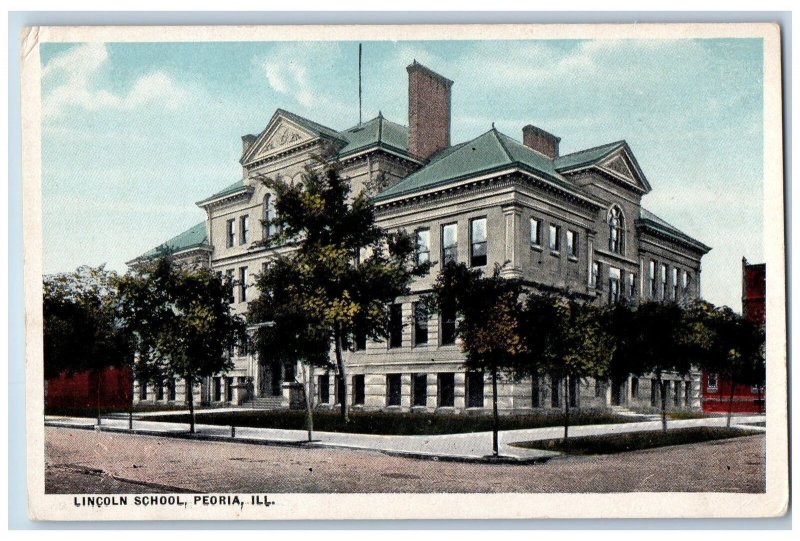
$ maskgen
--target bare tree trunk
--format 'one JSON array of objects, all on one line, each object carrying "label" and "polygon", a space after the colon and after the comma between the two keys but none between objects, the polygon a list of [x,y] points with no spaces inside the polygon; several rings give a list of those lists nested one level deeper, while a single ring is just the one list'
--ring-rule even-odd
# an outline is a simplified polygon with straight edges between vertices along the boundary
[{"label": "bare tree trunk", "polygon": [[665,434],[667,431],[666,400],[666,382],[662,378],[660,373],[658,376],[659,386],[661,397],[660,396],[661,406],[662,430]]},{"label": "bare tree trunk", "polygon": [[498,390],[497,381],[497,368],[496,364],[492,364],[493,406],[493,453],[495,457],[499,457],[499,426],[498,403],[498,399],[497,394]]},{"label": "bare tree trunk", "polygon": [[301,367],[303,375],[303,380],[305,399],[307,411],[307,422],[308,440],[310,443],[313,439],[313,416],[312,412],[313,410],[311,400],[311,393],[310,378],[307,374],[306,366],[304,362],[301,362]]},{"label": "bare tree trunk", "polygon": [[193,434],[195,433],[195,413],[194,409],[193,386],[193,378],[186,377],[185,379],[188,390],[188,402],[190,413],[190,433]]},{"label": "bare tree trunk", "polygon": [[341,332],[338,325],[334,333],[335,343],[335,353],[338,370],[339,390],[339,394],[341,417],[345,423],[349,423],[349,414],[347,404],[346,369],[343,359],[342,350],[343,349],[342,342]]},{"label": "bare tree trunk", "polygon": [[101,424],[101,417],[100,394],[100,379],[99,370],[95,370],[96,399],[97,419],[97,425],[100,426]]},{"label": "bare tree trunk", "polygon": [[134,398],[133,381],[134,383],[133,372],[132,374],[129,400],[128,402],[129,406],[128,413],[128,429],[133,431],[133,404]]},{"label": "bare tree trunk", "polygon": [[731,380],[730,385],[730,389],[728,401],[728,407],[726,427],[731,428],[733,398],[735,393],[736,384],[734,380]]},{"label": "bare tree trunk", "polygon": [[568,433],[570,408],[569,409],[570,395],[569,375],[565,375],[563,379],[564,383],[565,412],[564,423],[564,447],[565,451],[568,451],[569,447]]}]

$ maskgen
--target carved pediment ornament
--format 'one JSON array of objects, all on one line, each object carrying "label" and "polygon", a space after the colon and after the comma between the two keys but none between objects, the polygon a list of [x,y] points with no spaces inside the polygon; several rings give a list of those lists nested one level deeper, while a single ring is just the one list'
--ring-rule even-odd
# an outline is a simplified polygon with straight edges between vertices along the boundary
[{"label": "carved pediment ornament", "polygon": [[635,175],[631,171],[622,155],[618,153],[618,155],[601,165],[606,168],[611,170],[631,180],[635,180]]}]

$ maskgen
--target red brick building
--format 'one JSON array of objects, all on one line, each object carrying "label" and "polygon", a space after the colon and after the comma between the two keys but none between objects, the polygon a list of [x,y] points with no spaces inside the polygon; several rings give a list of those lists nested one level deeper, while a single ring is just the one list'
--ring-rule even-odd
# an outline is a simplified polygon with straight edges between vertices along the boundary
[{"label": "red brick building", "polygon": [[58,377],[47,380],[45,388],[45,407],[49,410],[80,410],[115,409],[127,410],[131,403],[133,386],[133,381],[130,369],[114,368],[107,368],[97,372],[82,372],[70,375],[63,373]]},{"label": "red brick building", "polygon": [[[763,326],[765,322],[766,264],[749,264],[744,257],[742,263],[742,314],[748,320]],[[704,372],[702,380],[703,400],[703,412],[728,412],[728,399],[730,392],[730,385],[728,381],[718,378],[716,374]],[[752,386],[738,385],[734,391],[733,401],[731,409],[734,413],[764,413],[765,389],[760,386]]]}]

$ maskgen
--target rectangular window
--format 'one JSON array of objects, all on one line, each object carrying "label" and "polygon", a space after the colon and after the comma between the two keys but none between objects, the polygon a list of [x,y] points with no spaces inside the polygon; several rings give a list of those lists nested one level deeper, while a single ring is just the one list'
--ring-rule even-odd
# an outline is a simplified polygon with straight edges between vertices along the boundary
[{"label": "rectangular window", "polygon": [[412,374],[412,406],[426,406],[427,402],[427,374]]},{"label": "rectangular window", "polygon": [[417,302],[413,303],[414,319],[414,344],[419,345],[428,344],[428,322],[429,318],[427,309],[424,303]]},{"label": "rectangular window", "polygon": [[484,376],[483,372],[468,372],[466,375],[467,408],[482,408],[484,405]]},{"label": "rectangular window", "polygon": [[365,401],[365,377],[362,373],[362,375],[354,375],[352,379],[353,393],[353,405],[363,405]]},{"label": "rectangular window", "polygon": [[171,401],[175,401],[176,399],[176,386],[177,384],[175,378],[171,378],[169,381],[168,390],[168,400]]},{"label": "rectangular window", "polygon": [[691,279],[688,271],[684,270],[682,274],[682,282],[681,286],[682,286],[683,295],[688,299],[689,295],[689,286]]},{"label": "rectangular window", "polygon": [[365,330],[361,327],[356,329],[354,337],[354,346],[356,351],[362,351],[366,350],[366,344],[367,336]]},{"label": "rectangular window", "polygon": [[639,381],[638,377],[632,377],[631,380],[631,397],[635,399],[636,398],[638,398],[639,392]]},{"label": "rectangular window", "polygon": [[576,378],[570,377],[569,380],[569,401],[570,407],[577,407],[578,393],[578,382]]},{"label": "rectangular window", "polygon": [[687,381],[684,385],[684,403],[686,407],[691,407],[691,381]]},{"label": "rectangular window", "polygon": [[164,399],[164,385],[162,381],[158,381],[156,384],[156,400],[161,401]]},{"label": "rectangular window", "polygon": [[233,303],[235,302],[234,291],[234,284],[233,286],[234,278],[234,269],[230,269],[226,271],[226,285],[228,289],[228,295],[229,293],[228,302]]},{"label": "rectangular window", "polygon": [[532,247],[541,247],[541,220],[534,218],[530,218],[530,243]]},{"label": "rectangular window", "polygon": [[430,260],[430,231],[426,229],[424,230],[418,230],[416,233],[416,261],[417,265],[422,265],[428,263]]},{"label": "rectangular window", "polygon": [[330,380],[328,374],[318,376],[317,384],[317,388],[318,400],[320,404],[328,404],[330,400]]},{"label": "rectangular window", "polygon": [[247,302],[247,286],[248,272],[247,267],[241,267],[239,270],[239,276],[240,302]]},{"label": "rectangular window", "polygon": [[235,219],[227,220],[226,228],[227,236],[227,247],[229,248],[234,246],[235,242]]},{"label": "rectangular window", "polygon": [[233,377],[226,377],[226,401],[231,402],[233,401],[234,389],[234,381]]},{"label": "rectangular window", "polygon": [[551,378],[551,407],[560,407],[561,403],[560,402],[560,381],[555,378]]},{"label": "rectangular window", "polygon": [[387,394],[387,406],[401,406],[401,374],[389,374],[386,376]]},{"label": "rectangular window", "polygon": [[441,240],[443,265],[448,263],[457,261],[457,224],[449,224],[442,226],[442,236]]},{"label": "rectangular window", "polygon": [[658,380],[654,378],[651,381],[651,395],[650,397],[651,407],[656,407],[658,398]]},{"label": "rectangular window", "polygon": [[221,401],[221,377],[213,377],[213,401],[217,402]]},{"label": "rectangular window", "polygon": [[674,383],[673,406],[678,407],[680,404],[680,399],[682,394],[681,389],[681,382],[676,380]]},{"label": "rectangular window", "polygon": [[568,229],[567,234],[567,252],[569,257],[576,258],[578,257],[578,233]]},{"label": "rectangular window", "polygon": [[534,376],[532,379],[532,407],[537,408],[541,407],[541,378]]},{"label": "rectangular window", "polygon": [[560,251],[560,247],[561,227],[553,224],[549,225],[549,247],[551,251],[558,252]]},{"label": "rectangular window", "polygon": [[599,379],[595,381],[595,398],[600,398],[605,397],[605,382]]},{"label": "rectangular window", "polygon": [[402,347],[402,304],[392,304],[390,308],[389,335],[389,348],[397,348]]},{"label": "rectangular window", "polygon": [[654,299],[656,291],[655,290],[655,284],[656,262],[651,260],[649,263],[648,282],[648,294],[650,299]]},{"label": "rectangular window", "polygon": [[244,245],[248,242],[249,228],[249,216],[240,216],[240,245]]},{"label": "rectangular window", "polygon": [[438,401],[438,407],[454,407],[455,386],[453,373],[440,373],[437,375]]},{"label": "rectangular window", "polygon": [[659,300],[666,300],[666,288],[668,272],[668,267],[666,264],[662,264],[660,269],[659,296]]},{"label": "rectangular window", "polygon": [[590,279],[590,286],[596,288],[598,285],[600,277],[600,263],[596,262],[593,262],[592,267],[592,271]]},{"label": "rectangular window", "polygon": [[456,311],[454,306],[450,305],[446,305],[442,307],[441,318],[441,345],[451,345],[455,343],[456,333]]},{"label": "rectangular window", "polygon": [[707,387],[708,391],[716,392],[718,389],[718,375],[715,373],[709,373],[707,377]]},{"label": "rectangular window", "polygon": [[672,300],[677,302],[678,298],[679,283],[678,280],[678,272],[679,272],[677,268],[672,268],[672,277],[671,275],[672,281],[671,285],[672,287]]},{"label": "rectangular window", "polygon": [[487,241],[486,218],[472,219],[470,225],[471,244],[470,259],[471,266],[485,266],[487,263]]},{"label": "rectangular window", "polygon": [[620,294],[620,283],[621,273],[620,269],[613,267],[609,267],[609,295],[608,300],[609,304],[615,304],[619,302]]},{"label": "rectangular window", "polygon": [[626,294],[630,299],[634,299],[636,295],[636,273],[627,273],[626,276],[627,285],[626,290]]},{"label": "rectangular window", "polygon": [[146,382],[142,382],[141,384],[140,382],[140,400],[147,400],[147,384]]}]

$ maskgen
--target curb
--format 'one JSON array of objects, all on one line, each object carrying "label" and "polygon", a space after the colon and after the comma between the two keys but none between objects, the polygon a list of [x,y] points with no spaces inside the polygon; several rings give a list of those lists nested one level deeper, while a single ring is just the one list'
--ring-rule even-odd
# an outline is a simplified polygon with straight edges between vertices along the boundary
[{"label": "curb", "polygon": [[408,451],[387,450],[361,446],[323,442],[319,440],[272,440],[243,437],[232,438],[228,436],[182,432],[166,432],[144,429],[136,429],[130,430],[126,428],[110,427],[98,425],[57,423],[45,421],[45,426],[74,429],[90,430],[102,432],[119,433],[200,441],[209,441],[225,443],[236,443],[303,448],[328,449],[344,449],[360,451],[377,452],[390,456],[422,460],[465,463],[516,465],[543,464],[560,455],[527,458],[521,457],[505,456],[495,457],[490,455],[484,456],[470,456],[448,455]]}]

